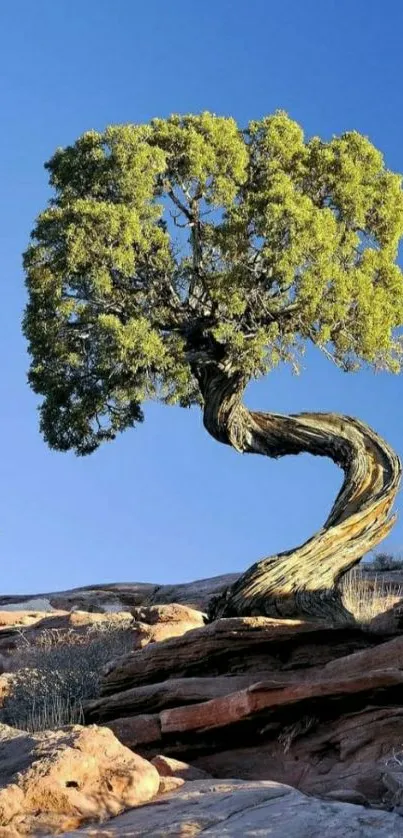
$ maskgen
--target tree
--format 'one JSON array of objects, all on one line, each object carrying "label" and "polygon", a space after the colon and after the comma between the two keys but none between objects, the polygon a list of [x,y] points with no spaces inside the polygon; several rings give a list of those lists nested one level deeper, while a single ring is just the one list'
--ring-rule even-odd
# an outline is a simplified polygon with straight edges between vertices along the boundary
[{"label": "tree", "polygon": [[42,434],[52,448],[87,454],[143,418],[141,404],[151,398],[183,406],[202,405],[206,430],[217,440],[240,451],[276,457],[304,452],[331,457],[346,472],[343,486],[323,529],[298,549],[258,562],[224,595],[211,604],[210,617],[249,614],[313,617],[332,620],[348,618],[337,587],[340,577],[388,532],[394,520],[388,515],[400,481],[400,462],[383,439],[358,420],[332,414],[279,415],[250,411],[241,403],[246,383],[285,362],[296,368],[306,345],[311,342],[343,370],[354,371],[364,365],[399,372],[403,347],[397,330],[403,322],[403,278],[396,259],[403,228],[402,178],[386,169],[381,153],[362,135],[352,131],[325,142],[317,137],[305,141],[301,128],[282,111],[239,129],[236,121],[207,113],[153,120],[147,125],[124,125],[85,133],[74,145],[58,150],[47,165],[55,197],[38,219],[24,260],[29,298],[23,326],[32,358],[29,380],[34,391],[44,397],[40,409]]}]

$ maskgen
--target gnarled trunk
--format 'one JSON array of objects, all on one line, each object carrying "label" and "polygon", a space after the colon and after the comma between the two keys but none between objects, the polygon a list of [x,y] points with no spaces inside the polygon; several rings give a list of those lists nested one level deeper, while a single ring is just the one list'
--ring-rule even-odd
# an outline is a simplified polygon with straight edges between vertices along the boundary
[{"label": "gnarled trunk", "polygon": [[277,414],[249,411],[241,402],[244,384],[240,376],[231,374],[224,369],[207,367],[196,371],[205,402],[204,423],[210,434],[219,441],[232,446],[240,452],[262,454],[273,458],[304,452],[329,457],[345,472],[344,482],[326,522],[315,535],[299,547],[259,561],[248,570],[222,595],[212,600],[209,607],[209,619],[233,616],[263,615],[290,618],[305,618],[335,622],[353,620],[352,616],[344,607],[337,584],[342,576],[390,532],[395,520],[390,511],[399,486],[401,471],[399,458],[386,442],[365,424],[351,417],[330,413],[307,413],[286,416]]}]

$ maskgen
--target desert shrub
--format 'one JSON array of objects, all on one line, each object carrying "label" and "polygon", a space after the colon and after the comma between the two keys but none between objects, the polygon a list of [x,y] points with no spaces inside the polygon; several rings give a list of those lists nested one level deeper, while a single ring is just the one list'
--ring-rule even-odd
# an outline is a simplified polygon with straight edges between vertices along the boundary
[{"label": "desert shrub", "polygon": [[403,559],[399,558],[388,552],[379,552],[374,554],[373,559],[365,567],[366,571],[374,570],[378,572],[383,572],[403,569]]},{"label": "desert shrub", "polygon": [[111,623],[92,626],[86,633],[47,631],[34,641],[27,641],[22,633],[16,652],[16,669],[12,691],[5,700],[0,712],[0,721],[18,728],[32,732],[83,722],[83,703],[99,695],[102,669],[107,662],[133,649],[133,636],[130,629]]},{"label": "desert shrub", "polygon": [[342,581],[341,587],[344,603],[347,609],[354,614],[358,623],[368,623],[379,614],[391,609],[397,602],[403,598],[403,586],[392,585],[382,580],[382,575],[369,580],[362,568],[355,568],[346,574]]}]

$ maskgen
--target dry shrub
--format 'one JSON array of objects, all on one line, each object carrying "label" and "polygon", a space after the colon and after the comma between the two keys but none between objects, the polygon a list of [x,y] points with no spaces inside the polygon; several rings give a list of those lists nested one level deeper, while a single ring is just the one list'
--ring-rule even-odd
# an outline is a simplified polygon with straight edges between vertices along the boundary
[{"label": "dry shrub", "polygon": [[383,572],[394,571],[403,569],[403,559],[398,557],[391,553],[381,551],[374,554],[372,560],[363,566],[363,570],[370,571]]},{"label": "dry shrub", "polygon": [[15,673],[12,693],[5,699],[0,712],[0,722],[31,732],[59,728],[64,725],[83,722],[83,702],[99,696],[102,669],[108,661],[133,649],[133,636],[131,630],[112,622],[93,625],[84,634],[73,630],[62,633],[56,630],[45,631],[34,641],[27,640],[23,633],[15,653]]},{"label": "dry shrub", "polygon": [[362,569],[353,569],[343,578],[341,587],[345,606],[353,614],[358,622],[366,624],[379,614],[387,611],[403,598],[403,585],[398,587],[382,580],[382,576],[376,576],[369,580],[367,574]]}]

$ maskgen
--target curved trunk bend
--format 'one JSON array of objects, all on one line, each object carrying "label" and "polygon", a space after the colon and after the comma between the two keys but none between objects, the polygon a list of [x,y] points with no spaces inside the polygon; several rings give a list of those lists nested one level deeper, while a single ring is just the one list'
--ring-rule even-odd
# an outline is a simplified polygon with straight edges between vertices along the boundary
[{"label": "curved trunk bend", "polygon": [[344,482],[325,524],[314,536],[297,548],[259,561],[243,574],[238,581],[209,604],[209,618],[255,615],[275,617],[312,619],[334,622],[353,621],[352,616],[343,605],[338,583],[342,576],[390,532],[395,520],[390,511],[399,487],[401,470],[399,458],[387,443],[364,423],[351,417],[330,413],[305,413],[287,416],[248,410],[241,402],[244,385],[239,377],[218,370],[198,375],[205,403],[204,424],[214,438],[243,452],[261,454],[274,458],[304,452],[329,457],[344,470]]}]

